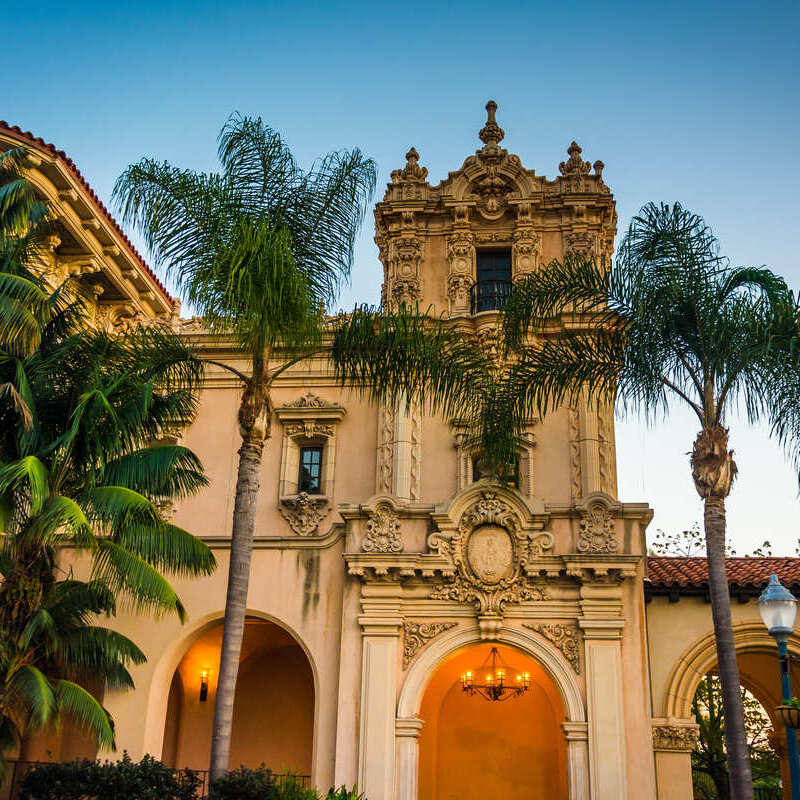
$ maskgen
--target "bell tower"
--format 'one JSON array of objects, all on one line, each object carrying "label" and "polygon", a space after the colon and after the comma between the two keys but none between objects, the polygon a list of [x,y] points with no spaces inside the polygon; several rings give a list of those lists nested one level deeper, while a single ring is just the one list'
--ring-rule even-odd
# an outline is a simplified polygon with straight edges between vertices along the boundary
[{"label": "bell tower", "polygon": [[393,171],[383,199],[375,206],[375,237],[384,271],[381,301],[388,308],[403,303],[456,317],[473,318],[502,309],[513,282],[548,262],[574,253],[606,260],[612,254],[617,218],[613,196],[603,180],[603,161],[583,161],[581,148],[573,141],[555,179],[550,180],[523,166],[519,157],[500,146],[506,135],[496,120],[497,104],[493,100],[486,104],[487,120],[477,136],[484,145],[438,185],[432,186],[415,147],[408,150],[405,167]]}]

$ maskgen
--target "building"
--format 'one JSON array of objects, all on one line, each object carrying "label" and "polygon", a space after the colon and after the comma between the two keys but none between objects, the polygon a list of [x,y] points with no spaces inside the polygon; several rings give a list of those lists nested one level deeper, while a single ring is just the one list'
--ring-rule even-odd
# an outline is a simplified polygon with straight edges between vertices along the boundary
[{"label": "building", "polygon": [[[704,559],[648,559],[644,534],[653,514],[647,504],[617,498],[613,413],[580,403],[531,423],[519,459],[516,488],[502,488],[483,479],[458,421],[431,416],[421,408],[378,407],[337,384],[327,362],[318,358],[286,370],[275,389],[277,423],[265,450],[246,630],[235,710],[232,762],[307,773],[318,787],[355,783],[372,800],[442,800],[525,795],[576,800],[615,798],[685,800],[692,797],[690,755],[697,734],[690,706],[698,680],[715,666]],[[618,220],[601,161],[587,162],[574,141],[553,180],[538,175],[500,145],[504,136],[489,102],[477,152],[435,186],[411,147],[375,210],[375,236],[384,268],[383,302],[418,301],[452,317],[499,358],[496,322],[511,283],[540,265],[573,252],[609,258]],[[116,722],[118,744],[136,758],[149,752],[174,765],[204,769],[208,763],[239,439],[236,420],[239,388],[228,372],[209,364],[199,415],[182,440],[201,456],[212,485],[173,511],[175,521],[212,545],[220,566],[210,578],[176,583],[190,621],[121,616],[113,623],[145,649],[149,662],[135,670],[136,690],[103,698]],[[34,184],[57,207],[63,235],[53,238],[52,272],[68,269],[95,288],[98,324],[118,328],[153,317],[169,320],[210,359],[246,369],[246,362],[231,344],[206,336],[199,320],[179,320],[177,307],[64,153],[16,128],[0,123],[0,148],[25,144]],[[779,690],[773,645],[752,602],[773,569],[796,591],[800,588],[800,560],[734,559],[730,568],[743,681],[773,715]],[[507,663],[512,686],[528,688],[503,702],[489,702],[479,667],[495,656]],[[28,757],[71,758],[84,746],[75,736],[32,744]],[[800,654],[796,635],[789,648]]]}]

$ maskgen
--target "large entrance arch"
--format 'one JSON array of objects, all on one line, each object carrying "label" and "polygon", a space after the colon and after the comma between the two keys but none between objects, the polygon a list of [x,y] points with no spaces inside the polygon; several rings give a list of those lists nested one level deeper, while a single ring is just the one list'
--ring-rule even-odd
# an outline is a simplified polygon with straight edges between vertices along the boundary
[{"label": "large entrance arch", "polygon": [[[423,733],[426,723],[438,724],[443,712],[460,710],[460,703],[444,688],[451,669],[457,669],[462,659],[479,657],[486,645],[481,639],[479,626],[471,626],[444,634],[427,649],[412,666],[408,673],[399,697],[396,725],[397,800],[434,800],[435,795],[430,794],[431,781],[435,779],[436,767],[431,765],[430,758],[436,759],[435,746],[428,743],[429,734]],[[508,627],[498,633],[497,647],[505,646],[509,659],[534,664],[541,683],[540,701],[546,700],[549,710],[541,715],[551,731],[559,734],[554,752],[560,751],[561,765],[546,778],[561,788],[561,794],[551,794],[542,788],[542,796],[585,800],[589,798],[588,744],[584,703],[573,674],[561,655],[543,640],[520,629]],[[445,727],[429,735],[435,740],[440,730],[445,731],[445,758],[459,758],[458,745],[447,739],[449,727],[445,721]],[[430,714],[437,707],[439,712],[437,721],[424,719],[425,710]],[[504,796],[495,786],[494,795]],[[420,744],[425,750],[420,761]]]},{"label": "large entrance arch", "polygon": [[[248,617],[246,621],[234,708],[230,767],[267,765],[272,770],[310,776],[312,771],[315,694],[312,669],[304,650],[285,629],[268,620]],[[162,758],[166,763],[177,768],[206,769],[210,758],[210,744],[221,646],[222,620],[200,634],[184,654],[172,676],[167,707]]]},{"label": "large entrance arch", "polygon": [[464,800],[482,800],[486,797],[540,796],[555,800],[567,800],[566,743],[562,725],[564,721],[563,702],[553,681],[538,661],[516,649],[501,644],[497,649],[501,659],[516,670],[530,674],[530,688],[523,694],[501,702],[491,702],[479,696],[464,694],[458,677],[467,670],[473,670],[489,656],[493,642],[468,647],[452,654],[440,665],[427,686],[419,714],[424,723],[420,737],[419,800],[434,800],[452,796]]}]

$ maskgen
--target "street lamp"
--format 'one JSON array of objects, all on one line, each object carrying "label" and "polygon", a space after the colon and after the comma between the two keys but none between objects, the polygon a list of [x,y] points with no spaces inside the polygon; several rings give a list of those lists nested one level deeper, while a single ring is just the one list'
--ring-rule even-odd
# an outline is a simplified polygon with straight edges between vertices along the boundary
[{"label": "street lamp", "polygon": [[[780,582],[777,575],[773,573],[767,586],[760,596],[758,602],[762,618],[769,632],[775,639],[778,646],[781,675],[783,705],[787,704],[792,698],[790,679],[788,649],[788,638],[793,630],[797,609],[797,599]],[[787,745],[790,774],[792,800],[800,800],[800,755],[798,751],[797,722],[786,726]]]}]

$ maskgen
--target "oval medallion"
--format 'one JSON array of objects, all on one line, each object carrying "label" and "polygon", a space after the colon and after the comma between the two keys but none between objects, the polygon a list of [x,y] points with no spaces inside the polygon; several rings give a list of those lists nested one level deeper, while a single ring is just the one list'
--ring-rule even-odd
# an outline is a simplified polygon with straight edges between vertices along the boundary
[{"label": "oval medallion", "polygon": [[485,525],[475,529],[470,536],[467,545],[467,559],[470,567],[476,576],[482,581],[489,584],[495,584],[512,574],[513,568],[513,545],[509,533],[503,528],[493,525]]}]

